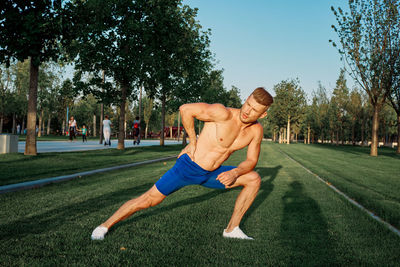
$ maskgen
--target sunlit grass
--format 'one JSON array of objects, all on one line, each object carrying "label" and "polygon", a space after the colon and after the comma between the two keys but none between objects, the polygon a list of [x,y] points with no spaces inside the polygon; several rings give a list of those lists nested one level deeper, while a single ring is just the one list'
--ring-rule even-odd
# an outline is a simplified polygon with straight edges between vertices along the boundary
[{"label": "sunlit grass", "polygon": [[[138,213],[113,227],[104,240],[95,242],[89,239],[92,230],[109,216],[124,202],[146,191],[174,162],[158,163],[98,175],[47,186],[43,188],[0,195],[2,206],[0,217],[0,265],[44,265],[48,266],[73,265],[171,266],[189,266],[202,265],[225,266],[271,266],[284,265],[305,266],[351,265],[396,266],[400,261],[400,238],[353,206],[295,163],[288,159],[271,144],[263,144],[260,160],[256,169],[262,177],[262,185],[255,201],[243,220],[241,227],[247,234],[254,237],[256,241],[229,240],[222,238],[222,232],[229,220],[239,189],[223,191],[194,186],[186,187],[168,197],[158,206]],[[227,164],[238,164],[245,156],[245,150],[234,154]]]}]

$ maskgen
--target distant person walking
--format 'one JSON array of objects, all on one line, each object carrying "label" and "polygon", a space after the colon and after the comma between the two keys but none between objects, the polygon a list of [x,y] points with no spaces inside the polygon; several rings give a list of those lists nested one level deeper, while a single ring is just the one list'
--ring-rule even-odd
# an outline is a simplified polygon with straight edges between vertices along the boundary
[{"label": "distant person walking", "polygon": [[74,139],[76,139],[76,135],[77,123],[73,116],[72,115],[69,121],[69,140],[72,141]]},{"label": "distant person walking", "polygon": [[86,142],[85,141],[87,142],[87,130],[86,125],[83,125],[82,128],[81,132],[82,130],[82,142]]},{"label": "distant person walking", "polygon": [[137,115],[133,123],[133,130],[134,140],[133,144],[135,145],[135,144],[139,145],[140,141],[140,119]]},{"label": "distant person walking", "polygon": [[105,142],[104,145],[108,145],[111,146],[111,142],[110,138],[111,134],[111,126],[112,124],[110,120],[109,119],[108,115],[106,115],[104,120],[103,121],[103,133]]}]

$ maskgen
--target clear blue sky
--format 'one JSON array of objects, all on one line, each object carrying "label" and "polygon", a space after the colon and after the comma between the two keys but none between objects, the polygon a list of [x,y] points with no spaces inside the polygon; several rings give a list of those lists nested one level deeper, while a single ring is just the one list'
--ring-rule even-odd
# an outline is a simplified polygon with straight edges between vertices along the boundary
[{"label": "clear blue sky", "polygon": [[[283,80],[290,78],[298,78],[303,89],[310,97],[312,91],[316,89],[319,80],[330,93],[334,86],[340,70],[343,65],[336,49],[329,43],[329,39],[338,39],[331,27],[336,21],[330,7],[341,7],[346,10],[349,2],[345,0],[236,0],[183,0],[183,4],[198,8],[198,19],[204,29],[210,28],[212,32],[211,39],[211,50],[218,62],[217,68],[224,68],[224,85],[229,90],[233,84],[240,89],[243,100],[258,86],[263,86],[273,94],[273,86]],[[348,81],[348,85],[352,85],[353,81]]]}]

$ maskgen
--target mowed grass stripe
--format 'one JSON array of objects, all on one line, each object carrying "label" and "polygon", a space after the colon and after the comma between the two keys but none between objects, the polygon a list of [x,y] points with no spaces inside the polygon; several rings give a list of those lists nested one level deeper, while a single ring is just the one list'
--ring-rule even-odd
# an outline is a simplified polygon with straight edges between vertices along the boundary
[{"label": "mowed grass stripe", "polygon": [[352,198],[383,219],[399,229],[400,225],[400,156],[396,156],[393,149],[384,148],[380,150],[381,154],[378,158],[369,156],[368,151],[369,148],[356,147],[338,147],[327,145],[312,145],[296,144],[286,145],[270,144],[277,146],[290,156],[310,170],[332,184],[347,195]]},{"label": "mowed grass stripe", "polygon": [[[256,169],[262,177],[262,185],[255,201],[243,220],[241,227],[247,234],[256,238],[254,242],[223,239],[221,235],[230,217],[239,189],[223,191],[194,186],[186,187],[170,196],[158,206],[138,213],[117,225],[101,243],[89,240],[92,229],[108,217],[124,202],[146,191],[175,162],[158,163],[127,170],[122,170],[52,185],[40,189],[0,195],[0,200],[3,204],[0,219],[0,265],[134,265],[177,265],[181,266],[206,265],[262,266],[271,265],[396,265],[399,261],[400,239],[379,224],[351,205],[304,170],[285,157],[270,144],[263,144],[260,160]],[[236,165],[245,158],[246,151],[237,151],[226,164]]]},{"label": "mowed grass stripe", "polygon": [[73,152],[51,153],[40,153],[36,156],[26,156],[18,153],[0,155],[0,185],[7,185],[63,175],[73,174],[79,172],[93,170],[108,167],[126,164],[170,156],[177,155],[182,148],[182,145],[169,145],[164,147],[158,146],[140,147],[128,148],[124,150],[112,149],[97,150]]},{"label": "mowed grass stripe", "polygon": [[390,224],[372,212],[368,210],[363,206],[359,203],[352,199],[341,191],[335,187],[335,186],[328,182],[323,179],[316,174],[312,172],[308,169],[295,160],[285,153],[286,152],[280,151],[290,159],[297,163],[307,171],[312,174],[318,179],[329,187],[336,192],[342,196],[351,203],[365,212],[378,222],[381,223],[390,230],[400,237],[400,230],[394,227]]}]

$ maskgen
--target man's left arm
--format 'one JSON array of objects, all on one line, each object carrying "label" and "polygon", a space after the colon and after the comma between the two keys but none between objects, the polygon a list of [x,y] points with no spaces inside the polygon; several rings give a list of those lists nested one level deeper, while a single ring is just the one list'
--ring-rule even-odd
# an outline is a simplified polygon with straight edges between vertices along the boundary
[{"label": "man's left arm", "polygon": [[254,169],[258,161],[259,157],[261,143],[263,135],[263,129],[261,125],[257,125],[254,135],[255,135],[248,147],[247,155],[246,160],[242,162],[235,168],[229,171],[221,173],[217,178],[220,182],[226,186],[229,186],[235,183],[238,177],[250,172]]}]

